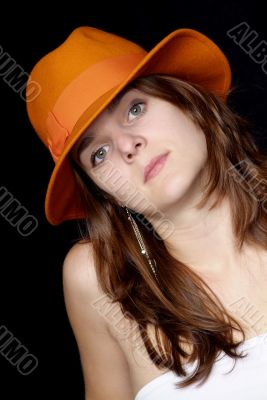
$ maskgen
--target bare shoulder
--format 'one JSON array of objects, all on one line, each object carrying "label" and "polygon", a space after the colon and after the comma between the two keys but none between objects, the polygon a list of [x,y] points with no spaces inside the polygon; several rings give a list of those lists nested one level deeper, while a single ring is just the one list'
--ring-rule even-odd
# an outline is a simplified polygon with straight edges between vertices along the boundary
[{"label": "bare shoulder", "polygon": [[85,396],[86,400],[98,400],[110,398],[129,400],[133,398],[132,393],[132,388],[128,365],[123,352],[119,345],[110,334],[107,321],[103,317],[98,308],[93,306],[97,301],[105,296],[98,283],[94,265],[92,244],[88,243],[82,243],[78,242],[67,252],[63,265],[63,284],[64,298],[67,314],[78,346],[83,373],[85,386]]},{"label": "bare shoulder", "polygon": [[90,243],[77,242],[71,247],[65,257],[63,265],[63,280],[64,290],[69,291],[78,291],[77,295],[84,295],[92,297],[96,295],[100,294],[93,259],[93,253],[92,244]]},{"label": "bare shoulder", "polygon": [[79,310],[82,306],[87,308],[87,313],[90,313],[90,317],[93,318],[95,323],[100,331],[107,332],[107,321],[103,318],[98,317],[97,313],[93,312],[96,308],[92,306],[101,299],[106,296],[102,291],[98,282],[94,264],[92,243],[76,242],[69,250],[65,257],[63,264],[63,284],[64,298],[70,321],[75,317],[74,307],[79,307]]}]

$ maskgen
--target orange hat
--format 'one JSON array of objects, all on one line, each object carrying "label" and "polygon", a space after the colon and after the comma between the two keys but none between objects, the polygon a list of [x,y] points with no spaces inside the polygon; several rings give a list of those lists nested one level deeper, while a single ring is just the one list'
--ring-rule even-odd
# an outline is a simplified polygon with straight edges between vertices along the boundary
[{"label": "orange hat", "polygon": [[[53,225],[57,225],[66,220],[84,218],[84,212],[80,204],[76,181],[69,162],[68,153],[84,131],[126,85],[136,78],[157,73],[163,73],[175,76],[198,84],[220,96],[225,102],[231,83],[231,70],[226,57],[216,44],[207,37],[199,32],[191,29],[179,29],[171,33],[158,43],[151,51],[147,52],[137,44],[122,37],[93,27],[81,26],[72,31],[65,41],[54,50],[45,55],[34,67],[27,82],[26,94],[27,98],[27,112],[34,129],[51,154],[55,164],[48,186],[45,202],[45,212],[47,220]],[[41,90],[37,96],[34,95],[33,82],[37,82]]]}]

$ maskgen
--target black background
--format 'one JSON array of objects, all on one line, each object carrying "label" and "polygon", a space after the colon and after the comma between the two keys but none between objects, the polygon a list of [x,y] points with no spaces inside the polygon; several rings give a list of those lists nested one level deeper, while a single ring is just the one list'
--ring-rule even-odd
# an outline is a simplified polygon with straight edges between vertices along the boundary
[{"label": "black background", "polygon": [[[77,222],[68,221],[58,226],[52,226],[46,220],[44,213],[44,199],[48,183],[54,164],[50,154],[34,132],[27,117],[25,102],[1,79],[1,183],[38,221],[38,227],[29,237],[24,237],[1,216],[0,222],[1,230],[1,306],[0,325],[6,326],[12,333],[38,360],[38,366],[30,375],[24,376],[0,353],[1,382],[0,391],[1,399],[84,399],[83,381],[77,346],[68,321],[64,305],[62,283],[62,264],[67,251],[78,236]],[[25,71],[29,72],[40,58],[63,42],[73,29],[82,25],[93,26],[125,37],[139,44],[148,51],[169,33],[179,28],[192,28],[204,33],[219,45],[229,60],[233,75],[233,83],[240,88],[230,100],[232,108],[250,119],[254,126],[253,134],[259,146],[266,149],[267,104],[266,100],[267,74],[225,33],[231,28],[244,21],[259,34],[259,39],[267,40],[265,2],[255,1],[246,3],[242,1],[223,2],[207,1],[166,1],[157,3],[140,1],[119,3],[115,2],[92,2],[58,5],[60,11],[55,11],[55,4],[17,5],[11,2],[1,9],[0,44],[4,51],[8,52]]]}]

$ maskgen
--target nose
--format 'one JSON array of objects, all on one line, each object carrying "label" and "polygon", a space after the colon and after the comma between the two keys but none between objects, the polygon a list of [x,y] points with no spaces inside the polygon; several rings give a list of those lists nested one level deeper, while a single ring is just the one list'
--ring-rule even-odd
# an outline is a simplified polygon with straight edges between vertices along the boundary
[{"label": "nose", "polygon": [[137,153],[145,146],[145,139],[140,136],[134,136],[130,134],[126,133],[123,133],[117,136],[117,145],[118,149],[121,153],[123,158],[128,162],[132,160]]}]

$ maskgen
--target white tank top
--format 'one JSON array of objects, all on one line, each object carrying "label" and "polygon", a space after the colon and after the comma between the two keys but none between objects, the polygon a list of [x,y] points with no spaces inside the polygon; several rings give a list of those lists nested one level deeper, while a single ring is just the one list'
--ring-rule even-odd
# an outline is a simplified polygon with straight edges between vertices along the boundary
[{"label": "white tank top", "polygon": [[[236,363],[234,367],[234,360],[223,352],[219,354],[208,379],[202,386],[196,387],[199,381],[185,388],[175,388],[175,383],[182,381],[186,377],[179,377],[172,371],[168,371],[157,377],[141,388],[136,395],[134,400],[215,400],[267,400],[267,332],[257,336],[253,337],[245,341],[238,348],[238,354],[242,349],[242,354],[248,354],[244,359],[236,359]],[[190,364],[188,363],[184,365],[186,371],[193,372],[196,366],[196,362]]]}]

